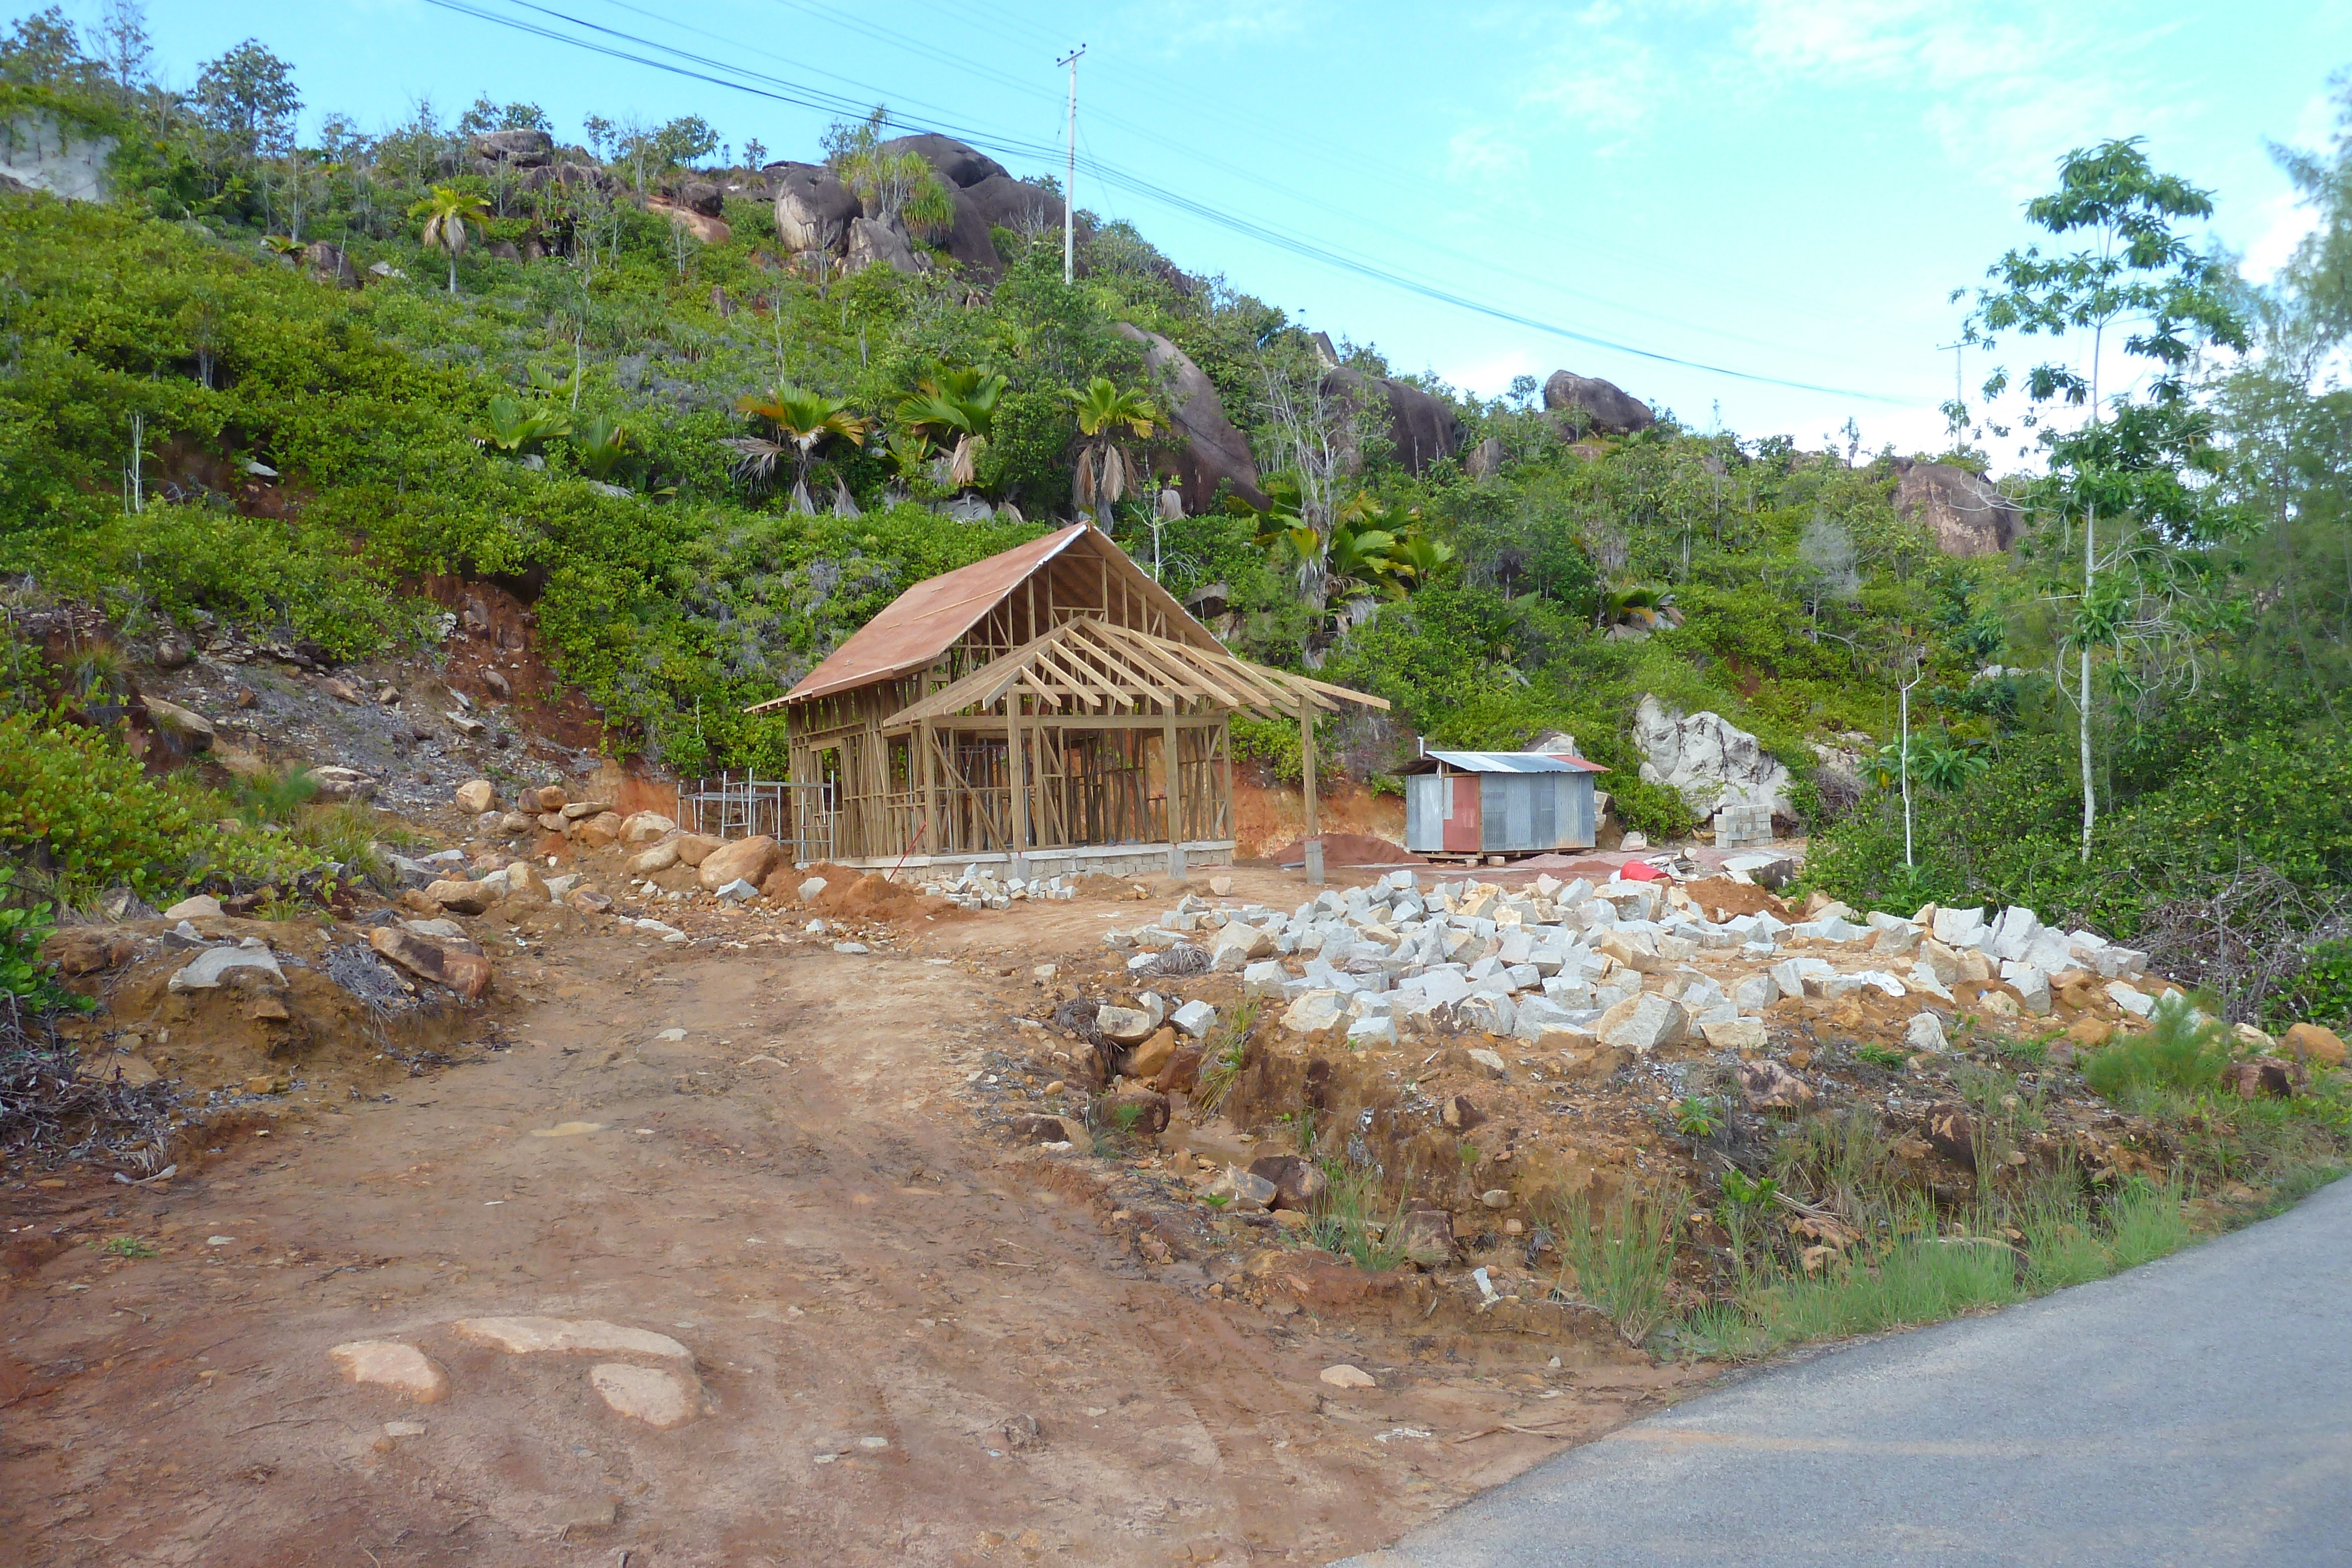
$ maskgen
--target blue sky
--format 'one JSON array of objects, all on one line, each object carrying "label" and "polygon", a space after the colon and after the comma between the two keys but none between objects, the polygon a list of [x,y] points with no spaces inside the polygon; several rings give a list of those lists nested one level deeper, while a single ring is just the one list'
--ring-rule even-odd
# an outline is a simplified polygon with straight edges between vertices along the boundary
[{"label": "blue sky", "polygon": [[[2066,148],[2112,135],[2146,135],[2155,162],[2216,191],[2213,235],[2259,271],[2276,264],[2301,228],[2265,140],[2317,144],[2331,124],[2326,78],[2352,60],[2352,5],[2284,0],[2072,0],[2062,5],[1968,0],[1700,0],[1662,5],[1336,4],[1327,0],[1115,0],[1087,5],[971,0],[702,0],[691,8],[626,0],[463,0],[472,7],[552,26],[551,11],[1019,149],[1060,146],[1066,80],[1054,58],[1080,42],[1080,151],[1151,187],[1483,304],[1624,347],[1601,347],[1474,313],[1314,259],[1080,172],[1079,202],[1135,224],[1175,260],[1297,312],[1311,326],[1380,346],[1393,363],[1486,395],[1560,367],[1609,378],[1696,423],[1817,444],[1853,417],[1867,446],[1937,447],[1960,310],[1946,298],[2026,234],[2018,213]],[[148,0],[160,69],[176,86],[239,38],[255,36],[295,65],[310,125],[333,109],[375,129],[406,118],[420,97],[452,113],[479,93],[541,103],[568,137],[586,116],[703,114],[738,147],[755,136],[776,156],[811,156],[829,115],[595,56],[414,0]],[[1004,156],[1017,174],[1055,172],[1039,152]]]}]

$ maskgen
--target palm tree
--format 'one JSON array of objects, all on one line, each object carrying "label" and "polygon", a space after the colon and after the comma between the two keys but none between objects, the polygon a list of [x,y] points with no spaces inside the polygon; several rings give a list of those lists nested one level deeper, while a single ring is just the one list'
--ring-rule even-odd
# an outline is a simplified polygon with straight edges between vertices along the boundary
[{"label": "palm tree", "polygon": [[944,444],[952,440],[948,481],[960,490],[976,483],[976,460],[990,434],[994,409],[1007,384],[1005,377],[971,369],[943,371],[938,377],[919,381],[917,392],[901,402],[897,412],[904,428],[923,443]]},{"label": "palm tree", "polygon": [[581,471],[601,483],[609,481],[613,473],[626,457],[630,440],[629,433],[624,425],[605,415],[596,415],[580,431],[577,458]]},{"label": "palm tree", "polygon": [[1077,461],[1073,497],[1079,508],[1096,510],[1097,526],[1104,526],[1108,508],[1116,505],[1124,493],[1130,462],[1120,449],[1126,438],[1149,440],[1157,429],[1158,413],[1140,392],[1120,391],[1108,377],[1095,376],[1084,390],[1066,388],[1064,394],[1074,403],[1083,440]]},{"label": "palm tree", "polygon": [[737,411],[771,425],[780,439],[755,436],[730,438],[721,443],[741,455],[736,466],[739,476],[758,486],[771,482],[778,460],[788,451],[795,456],[794,509],[812,516],[816,511],[805,486],[816,445],[835,436],[862,447],[871,426],[866,419],[850,412],[846,401],[785,384],[762,394],[750,393],[737,400]]},{"label": "palm tree", "polygon": [[1603,629],[1624,627],[1643,634],[1671,622],[1668,618],[1675,599],[1672,592],[1653,585],[1637,584],[1602,591],[1597,603],[1597,621]]},{"label": "palm tree", "polygon": [[502,393],[490,399],[487,411],[490,432],[479,440],[505,453],[521,455],[529,447],[546,439],[571,434],[572,427],[569,415],[561,410],[531,409],[512,396]]},{"label": "palm tree", "polygon": [[454,296],[457,293],[457,261],[468,244],[469,229],[484,229],[490,214],[484,201],[452,185],[436,185],[431,193],[410,207],[409,215],[425,218],[420,238],[425,246],[445,249],[449,258],[448,292]]},{"label": "palm tree", "polygon": [[1441,568],[1454,558],[1455,550],[1452,545],[1423,534],[1416,530],[1401,535],[1387,553],[1396,572],[1409,580],[1409,587],[1415,589],[1426,586]]}]

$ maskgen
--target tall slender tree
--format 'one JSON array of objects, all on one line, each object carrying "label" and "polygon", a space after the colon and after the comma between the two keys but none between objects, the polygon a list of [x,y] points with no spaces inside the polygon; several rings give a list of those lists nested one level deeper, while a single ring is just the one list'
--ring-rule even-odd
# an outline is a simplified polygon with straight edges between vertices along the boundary
[{"label": "tall slender tree", "polygon": [[[2021,382],[2051,459],[2048,492],[2070,527],[2078,516],[2082,529],[2081,577],[2072,632],[2082,806],[2082,859],[2088,862],[2097,815],[2093,737],[2095,653],[2152,623],[2100,590],[2101,570],[2122,562],[2133,544],[2132,529],[2148,521],[2184,525],[2184,491],[2153,483],[2190,457],[2200,443],[2184,379],[2199,350],[2206,345],[2247,346],[2247,323],[2233,302],[2231,272],[2220,258],[2191,245],[2182,225],[2211,215],[2210,193],[2177,176],[2154,171],[2136,137],[2074,150],[2060,162],[2058,189],[2026,204],[2027,219],[2053,237],[2082,242],[2079,248],[2045,254],[2040,244],[2010,250],[1990,268],[1964,331],[1964,341],[1993,350],[2006,334],[2089,340],[2086,368],[2055,358],[2027,368]],[[2105,399],[2102,385],[2110,338],[2121,334],[2123,354],[2153,369],[2147,387]],[[2121,541],[2103,558],[2098,545],[2103,499]],[[2063,432],[2047,422],[2061,404],[2084,409],[2084,423]],[[2010,371],[2000,366],[1986,380],[1982,395],[1993,400],[2011,386]],[[2108,430],[2111,400],[2116,412],[2137,410],[2127,431]],[[2115,511],[2153,502],[2168,515],[2160,518]]]}]

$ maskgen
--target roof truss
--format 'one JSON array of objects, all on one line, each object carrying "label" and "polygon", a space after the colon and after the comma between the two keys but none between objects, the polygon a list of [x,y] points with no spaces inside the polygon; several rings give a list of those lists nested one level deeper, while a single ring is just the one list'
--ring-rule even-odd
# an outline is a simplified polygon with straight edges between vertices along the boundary
[{"label": "roof truss", "polygon": [[883,722],[886,730],[992,710],[1025,693],[1042,710],[1172,714],[1205,706],[1268,718],[1297,716],[1302,708],[1330,712],[1346,704],[1384,710],[1391,705],[1380,698],[1243,660],[1223,651],[1151,635],[1097,617],[1082,616],[1065,621],[1021,647],[892,715]]}]

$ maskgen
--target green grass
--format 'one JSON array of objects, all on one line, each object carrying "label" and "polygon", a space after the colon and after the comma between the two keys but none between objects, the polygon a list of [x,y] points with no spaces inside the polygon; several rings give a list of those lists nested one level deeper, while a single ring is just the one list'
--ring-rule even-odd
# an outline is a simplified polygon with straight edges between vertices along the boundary
[{"label": "green grass", "polygon": [[1568,1269],[1575,1271],[1575,1293],[1607,1317],[1629,1343],[1640,1345],[1674,1315],[1669,1290],[1685,1197],[1677,1187],[1653,1196],[1623,1192],[1597,1212],[1581,1194],[1559,1205],[1556,1227],[1563,1260],[1562,1289],[1566,1289]]},{"label": "green grass", "polygon": [[1211,1038],[1196,1088],[1194,1102],[1203,1115],[1213,1115],[1228,1095],[1245,1061],[1250,1034],[1260,1009],[1259,1000],[1253,998],[1239,1005],[1228,1018],[1222,1019]]},{"label": "green grass", "polygon": [[1383,1213],[1379,1203],[1381,1182],[1376,1170],[1345,1159],[1325,1158],[1320,1164],[1327,1179],[1326,1190],[1315,1207],[1310,1232],[1318,1245],[1328,1251],[1349,1258],[1360,1268],[1374,1270],[1394,1269],[1405,1262],[1402,1251],[1389,1241],[1404,1212],[1402,1186],[1396,1205]]},{"label": "green grass", "polygon": [[1883,1202],[1881,1240],[1816,1257],[1811,1269],[1768,1252],[1742,1263],[1729,1299],[1689,1314],[1675,1326],[1671,1338],[1685,1353],[1709,1359],[1748,1360],[1809,1342],[1852,1337],[1934,1322],[1975,1311],[2000,1307],[2115,1273],[2176,1251],[2193,1239],[2179,1184],[2137,1181],[2126,1184],[2097,1212],[2085,1203],[2071,1173],[2045,1179],[2020,1204],[1980,1208],[1949,1219],[1925,1195]]},{"label": "green grass", "polygon": [[142,1239],[128,1235],[120,1235],[108,1239],[100,1247],[100,1250],[109,1256],[125,1259],[150,1259],[160,1255],[158,1249]]},{"label": "green grass", "polygon": [[2100,1096],[2127,1111],[2138,1112],[2169,1093],[2189,1095],[2210,1089],[2232,1056],[2229,1030],[2216,1020],[2200,1020],[2191,1003],[2185,999],[2158,1004],[2149,1030],[2122,1038],[2083,1059],[2079,1066],[2085,1082]]}]

